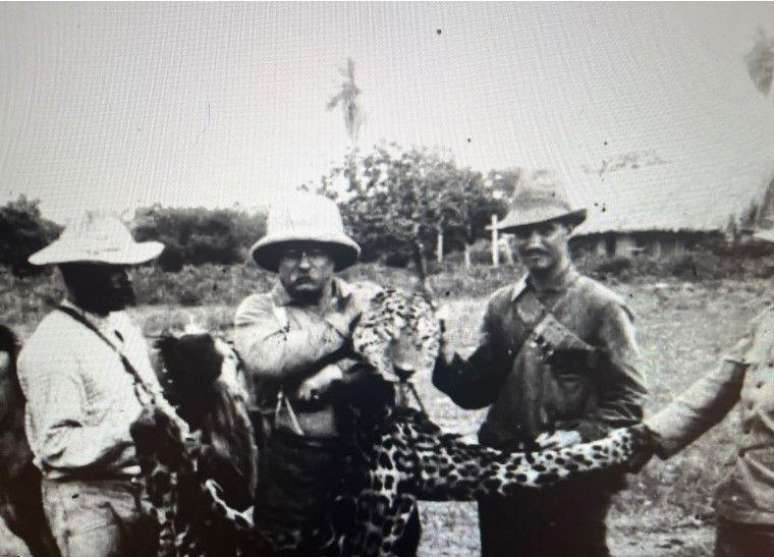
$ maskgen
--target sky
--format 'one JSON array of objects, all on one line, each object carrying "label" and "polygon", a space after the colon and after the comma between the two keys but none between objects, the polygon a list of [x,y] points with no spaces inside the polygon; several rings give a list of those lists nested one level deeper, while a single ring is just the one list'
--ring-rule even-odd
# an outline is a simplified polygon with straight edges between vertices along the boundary
[{"label": "sky", "polygon": [[381,141],[438,148],[451,153],[459,165],[486,172],[510,167],[551,168],[572,188],[614,158],[641,151],[669,163],[676,173],[715,189],[765,183],[774,173],[774,103],[755,90],[743,61],[759,27],[774,35],[774,4],[701,3],[487,3],[233,3],[0,3],[0,203],[23,195],[40,201],[44,216],[63,223],[88,208],[130,214],[135,207],[159,203],[167,206],[264,207],[281,194],[323,175],[347,153],[348,141],[340,111],[326,111],[326,102],[340,90],[340,69],[351,56],[366,118],[358,141],[361,150]]}]

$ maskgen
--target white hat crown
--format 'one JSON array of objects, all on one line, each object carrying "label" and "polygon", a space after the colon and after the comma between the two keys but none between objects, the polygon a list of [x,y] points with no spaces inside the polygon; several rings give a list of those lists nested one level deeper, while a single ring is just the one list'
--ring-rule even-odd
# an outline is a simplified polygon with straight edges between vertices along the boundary
[{"label": "white hat crown", "polygon": [[271,207],[267,220],[267,234],[252,246],[251,251],[252,256],[259,265],[271,271],[277,271],[277,248],[283,244],[294,242],[313,242],[327,245],[333,248],[337,271],[354,263],[360,255],[360,247],[345,232],[340,212],[335,202],[325,197],[306,193],[296,193]]},{"label": "white hat crown", "polygon": [[88,212],[81,217],[67,225],[57,240],[29,257],[30,263],[37,265],[55,264],[77,262],[88,262],[121,265],[131,265],[143,263],[157,257],[165,247],[157,241],[136,242],[124,223],[115,216]]}]

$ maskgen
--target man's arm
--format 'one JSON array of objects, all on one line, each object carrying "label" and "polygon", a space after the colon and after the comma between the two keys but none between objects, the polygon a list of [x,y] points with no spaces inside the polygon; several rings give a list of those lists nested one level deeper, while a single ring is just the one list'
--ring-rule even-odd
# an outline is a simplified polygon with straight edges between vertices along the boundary
[{"label": "man's arm", "polygon": [[647,395],[646,381],[641,369],[641,358],[635,335],[635,330],[631,313],[624,305],[612,301],[603,308],[598,337],[600,345],[597,355],[598,361],[589,364],[595,368],[598,375],[598,402],[596,415],[580,421],[576,428],[585,442],[603,437],[613,428],[630,425],[642,419],[643,415],[643,408]]},{"label": "man's arm", "polygon": [[270,296],[254,296],[249,298],[238,308],[235,319],[235,344],[238,352],[249,370],[258,377],[266,379],[283,380],[303,379],[320,361],[332,355],[343,346],[346,336],[343,326],[338,328],[328,321],[313,323],[301,330],[290,330],[273,308]]},{"label": "man's arm", "polygon": [[665,459],[677,453],[725,418],[739,400],[747,368],[757,359],[757,355],[751,354],[757,327],[765,313],[754,319],[746,335],[729,351],[716,369],[698,380],[675,400],[656,414],[645,420],[645,424],[656,434],[656,452],[658,456]]},{"label": "man's arm", "polygon": [[691,387],[658,413],[645,420],[645,424],[656,434],[657,453],[660,458],[667,458],[677,453],[722,420],[731,410],[739,399],[745,373],[746,366],[734,361],[724,360],[715,370],[695,382]]},{"label": "man's arm", "polygon": [[512,363],[511,359],[498,357],[494,338],[493,328],[494,317],[497,311],[493,299],[487,306],[480,330],[478,346],[471,356],[465,360],[457,354],[447,354],[444,345],[434,367],[432,380],[435,387],[446,394],[460,407],[466,409],[478,409],[492,404],[499,393],[504,378]]}]

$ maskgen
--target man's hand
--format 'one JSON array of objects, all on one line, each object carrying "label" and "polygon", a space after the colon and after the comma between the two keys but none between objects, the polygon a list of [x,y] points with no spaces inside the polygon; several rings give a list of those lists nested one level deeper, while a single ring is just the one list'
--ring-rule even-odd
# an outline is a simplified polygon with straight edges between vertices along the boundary
[{"label": "man's hand", "polygon": [[535,440],[536,443],[541,450],[552,449],[558,449],[571,446],[582,442],[581,434],[576,431],[572,430],[557,430],[550,434],[546,432],[541,433]]},{"label": "man's hand", "polygon": [[446,322],[449,314],[448,307],[444,305],[439,308],[435,313],[438,320],[441,331],[441,337],[438,358],[443,358],[443,363],[450,364],[454,356],[454,351],[449,341],[448,330]]},{"label": "man's hand", "polygon": [[336,364],[329,364],[324,367],[314,375],[306,379],[299,387],[296,393],[296,398],[301,401],[310,402],[318,401],[330,385],[332,381],[342,379],[344,376],[343,370]]},{"label": "man's hand", "polygon": [[642,422],[629,428],[634,439],[634,452],[626,466],[626,471],[633,474],[639,473],[654,456],[659,446],[658,435],[646,425]]}]

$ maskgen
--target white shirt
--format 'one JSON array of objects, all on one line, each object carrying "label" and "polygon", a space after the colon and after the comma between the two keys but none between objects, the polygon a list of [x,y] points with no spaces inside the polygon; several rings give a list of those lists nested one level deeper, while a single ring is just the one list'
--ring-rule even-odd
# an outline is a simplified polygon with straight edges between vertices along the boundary
[{"label": "white shirt", "polygon": [[64,304],[83,315],[114,345],[115,349],[82,324],[61,311],[53,311],[43,319],[20,353],[18,365],[20,384],[27,400],[26,415],[26,432],[38,467],[47,479],[135,476],[140,472],[128,426],[139,416],[142,408],[135,392],[133,376],[126,370],[116,349],[122,353],[137,371],[146,387],[160,395],[161,390],[149,359],[147,344],[140,330],[122,310],[101,318],[66,302]]}]

